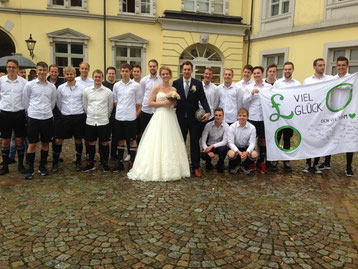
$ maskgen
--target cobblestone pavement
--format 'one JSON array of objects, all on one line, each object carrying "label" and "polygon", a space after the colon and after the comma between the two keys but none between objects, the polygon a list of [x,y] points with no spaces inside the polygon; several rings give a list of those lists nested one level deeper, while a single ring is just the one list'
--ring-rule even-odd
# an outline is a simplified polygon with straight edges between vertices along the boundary
[{"label": "cobblestone pavement", "polygon": [[47,177],[36,176],[30,181],[25,181],[15,170],[17,165],[11,165],[11,173],[0,179],[0,268],[227,268],[358,268],[358,178],[346,178],[344,174],[345,159],[343,155],[334,156],[332,162],[333,170],[317,175],[301,173],[304,161],[292,162],[294,169],[293,173],[284,173],[281,169],[278,173],[245,175],[218,174],[214,172],[205,173],[202,179],[191,178],[175,182],[159,183],[134,182],[127,179],[125,173],[114,174],[110,173],[104,174],[100,168],[88,174],[76,172],[71,162],[73,145],[66,143],[65,161],[58,172]]}]

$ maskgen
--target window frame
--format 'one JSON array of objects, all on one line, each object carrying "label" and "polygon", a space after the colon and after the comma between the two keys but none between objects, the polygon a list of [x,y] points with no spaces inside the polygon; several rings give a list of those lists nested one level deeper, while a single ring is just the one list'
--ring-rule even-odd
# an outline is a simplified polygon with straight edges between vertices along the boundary
[{"label": "window frame", "polygon": [[[187,12],[191,12],[209,14],[228,15],[228,0],[182,0],[182,10]],[[200,9],[200,5],[201,1],[209,2],[208,3],[208,11],[201,11]],[[218,1],[222,2],[222,12],[215,12],[215,7],[216,1]],[[193,2],[194,8],[195,9],[186,9],[185,6],[185,2],[188,1]]]},{"label": "window frame", "polygon": [[[53,62],[59,66],[60,76],[63,77],[63,73],[62,72],[64,67],[67,67],[65,66],[60,66],[56,61],[57,57],[67,58],[68,64],[66,65],[70,66],[73,66],[76,70],[76,74],[78,77],[79,73],[79,65],[77,66],[73,65],[71,60],[74,58],[79,59],[81,59],[81,62],[84,61],[85,57],[84,52],[84,44],[80,42],[69,42],[59,41],[55,41],[54,44],[54,53],[53,58],[54,56],[54,60]],[[56,44],[66,44],[68,53],[56,52]],[[72,53],[71,49],[71,45],[81,45],[82,47],[82,54],[77,54]],[[81,57],[79,57],[79,55],[83,56]],[[71,53],[68,52],[71,51]]]},{"label": "window frame", "polygon": [[[150,12],[148,13],[143,13],[141,10],[142,5],[142,1],[149,1],[147,0],[119,0],[119,14],[123,15],[124,14],[128,15],[151,16],[155,16],[156,12],[156,0],[149,0],[150,8]],[[134,1],[134,12],[130,12],[126,11],[123,10],[123,6],[125,1]]]},{"label": "window frame", "polygon": [[82,5],[81,7],[75,6],[71,6],[71,0],[63,0],[64,2],[64,4],[62,5],[53,4],[54,0],[47,0],[48,4],[48,8],[52,8],[63,9],[74,11],[87,11],[87,0],[80,0],[82,1]]},{"label": "window frame", "polygon": [[[281,49],[277,49],[260,51],[260,56],[259,65],[263,67],[265,71],[264,72],[266,76],[268,64],[266,64],[267,62],[267,58],[272,56],[277,57],[281,55],[283,55],[283,64],[286,62],[288,61],[289,49],[290,48],[279,48]],[[283,70],[283,66],[282,64],[282,69],[278,64],[278,62],[275,62],[278,66],[278,70],[281,69]],[[282,77],[278,77],[277,75],[276,79],[280,79]]]},{"label": "window frame", "polygon": [[352,18],[352,17],[356,18],[356,15],[358,11],[358,1],[354,0],[342,0],[344,1],[336,0],[325,0],[324,19],[325,20],[345,20],[348,18]]}]

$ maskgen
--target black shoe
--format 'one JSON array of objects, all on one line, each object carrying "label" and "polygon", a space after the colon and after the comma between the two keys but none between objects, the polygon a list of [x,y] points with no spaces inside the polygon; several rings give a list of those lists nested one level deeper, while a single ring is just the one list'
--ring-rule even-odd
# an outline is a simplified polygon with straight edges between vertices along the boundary
[{"label": "black shoe", "polygon": [[289,161],[284,161],[284,170],[287,171],[292,171],[292,166],[291,166]]},{"label": "black shoe", "polygon": [[34,169],[33,168],[29,168],[29,169],[25,171],[24,175],[24,179],[31,179],[34,173]]},{"label": "black shoe", "polygon": [[81,172],[88,172],[94,170],[95,170],[94,164],[87,164],[87,166],[81,170],[83,171]]},{"label": "black shoe", "polygon": [[209,171],[213,170],[214,167],[213,166],[211,162],[206,162],[206,170]]},{"label": "black shoe", "polygon": [[123,161],[117,161],[115,166],[112,170],[112,172],[116,173],[117,172],[122,171],[124,170],[124,166]]},{"label": "black shoe", "polygon": [[8,161],[9,166],[11,164],[12,164],[16,163],[15,159],[11,158],[9,158]]},{"label": "black shoe", "polygon": [[51,171],[53,172],[57,172],[59,167],[59,164],[58,163],[54,163],[53,162]]},{"label": "black shoe", "polygon": [[24,174],[25,173],[25,169],[24,165],[20,165],[19,163],[18,168],[18,172],[21,172],[19,173]]},{"label": "black shoe", "polygon": [[4,167],[0,169],[0,176],[4,175],[9,173],[9,169],[8,168],[4,168]]},{"label": "black shoe", "polygon": [[63,158],[59,158],[58,160],[61,164],[62,162],[63,164],[64,160]]},{"label": "black shoe", "polygon": [[330,164],[322,163],[322,164],[318,166],[318,169],[322,171],[323,170],[330,170],[331,169]]},{"label": "black shoe", "polygon": [[351,167],[349,168],[347,168],[346,171],[346,176],[349,177],[353,177],[354,175],[354,174]]},{"label": "black shoe", "polygon": [[109,172],[110,170],[110,169],[107,163],[104,163],[103,166],[103,172]]},{"label": "black shoe", "polygon": [[46,176],[49,175],[49,171],[47,169],[44,165],[40,165],[38,169],[38,171],[42,176]]},{"label": "black shoe", "polygon": [[81,171],[82,169],[81,163],[80,162],[76,162],[75,167],[76,165],[76,171]]},{"label": "black shoe", "polygon": [[278,170],[277,167],[278,162],[276,161],[271,161],[271,166],[270,164],[269,170],[275,172]]}]

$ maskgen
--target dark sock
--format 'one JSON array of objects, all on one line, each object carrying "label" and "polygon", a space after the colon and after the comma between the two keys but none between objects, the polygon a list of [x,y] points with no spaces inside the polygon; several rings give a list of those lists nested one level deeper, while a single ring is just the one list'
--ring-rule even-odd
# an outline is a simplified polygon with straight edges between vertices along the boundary
[{"label": "dark sock", "polygon": [[321,157],[317,157],[315,158],[314,159],[314,166],[317,166],[319,162],[320,158]]},{"label": "dark sock", "polygon": [[48,157],[48,151],[42,150],[41,149],[41,154],[40,165],[45,165]]},{"label": "dark sock", "polygon": [[128,139],[126,142],[127,152],[127,154],[130,154],[130,142]]},{"label": "dark sock", "polygon": [[130,152],[129,150],[130,154],[130,162],[131,162],[133,163],[135,159],[137,148],[138,147],[130,147]]},{"label": "dark sock", "polygon": [[310,166],[311,166],[311,158],[307,159],[306,160],[306,164]]},{"label": "dark sock", "polygon": [[119,146],[117,147],[118,153],[118,159],[119,161],[123,161],[123,159],[125,148],[124,146]]},{"label": "dark sock", "polygon": [[9,155],[10,151],[10,147],[2,147],[2,151],[3,167],[4,169],[8,169]]},{"label": "dark sock", "polygon": [[55,145],[53,148],[53,163],[56,164],[59,162],[60,152],[61,154],[62,148],[62,144],[58,145]]},{"label": "dark sock", "polygon": [[25,147],[23,146],[17,146],[18,162],[18,166],[22,166],[23,165],[24,155]]},{"label": "dark sock", "polygon": [[94,162],[96,147],[95,145],[88,145],[87,148],[89,156],[89,160],[91,163],[95,163]]},{"label": "dark sock", "polygon": [[141,138],[141,136],[138,135],[136,140],[137,142],[137,146],[138,148]]},{"label": "dark sock", "polygon": [[266,146],[260,146],[260,154],[258,163],[261,163],[265,161],[266,151]]},{"label": "dark sock", "polygon": [[346,153],[347,166],[345,167],[350,168],[351,168],[353,157],[353,152],[350,152]]},{"label": "dark sock", "polygon": [[330,165],[331,155],[327,155],[329,156],[325,156],[325,161],[323,162],[327,165]]},{"label": "dark sock", "polygon": [[109,153],[109,145],[104,146],[103,144],[102,147],[103,160],[102,160],[104,164],[107,164],[108,163]]},{"label": "dark sock", "polygon": [[83,149],[83,145],[82,142],[78,144],[77,143],[75,144],[76,158],[76,163],[80,163],[81,162],[81,158]]},{"label": "dark sock", "polygon": [[103,154],[104,146],[100,143],[99,143],[98,150],[99,150],[100,160],[101,164],[104,160],[103,158]]},{"label": "dark sock", "polygon": [[28,161],[29,165],[29,169],[34,169],[34,163],[35,157],[35,153],[28,153],[27,156]]}]

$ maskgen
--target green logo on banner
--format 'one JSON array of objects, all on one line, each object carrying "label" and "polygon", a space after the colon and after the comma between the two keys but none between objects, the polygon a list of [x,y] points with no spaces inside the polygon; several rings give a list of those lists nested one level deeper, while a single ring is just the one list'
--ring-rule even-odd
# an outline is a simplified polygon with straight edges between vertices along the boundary
[{"label": "green logo on banner", "polygon": [[273,122],[278,121],[280,117],[287,119],[291,119],[294,115],[293,111],[291,111],[291,114],[287,116],[285,115],[281,115],[279,107],[280,104],[275,102],[275,97],[277,96],[281,97],[279,98],[282,102],[284,100],[284,96],[280,94],[274,94],[271,98],[272,107],[276,109],[277,113],[274,113],[270,115],[270,120]]},{"label": "green logo on banner", "polygon": [[[287,125],[288,126],[283,126],[276,130],[275,135],[275,141],[276,145],[280,150],[288,152],[295,151],[293,150],[297,149],[301,142],[301,135],[299,131],[295,128]],[[284,149],[279,143],[278,137],[278,133],[284,129],[292,129],[293,131],[297,133],[298,139],[297,144],[292,148],[288,149]]]},{"label": "green logo on banner", "polygon": [[[352,99],[353,89],[353,84],[347,83],[343,83],[334,87],[327,93],[326,100],[326,105],[328,109],[332,112],[336,112],[340,111],[344,109],[348,106]],[[340,108],[333,109],[330,105],[329,102],[331,96],[334,91],[340,89],[345,91],[349,91],[349,97],[346,103]]]}]

